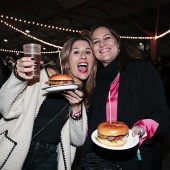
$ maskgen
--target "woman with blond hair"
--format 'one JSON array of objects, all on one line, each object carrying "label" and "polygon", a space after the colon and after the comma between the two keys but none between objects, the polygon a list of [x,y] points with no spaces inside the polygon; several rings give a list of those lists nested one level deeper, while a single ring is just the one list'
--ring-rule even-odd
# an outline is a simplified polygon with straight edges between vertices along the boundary
[{"label": "woman with blond hair", "polygon": [[90,97],[95,86],[96,61],[92,49],[91,39],[86,35],[79,35],[72,38],[65,43],[61,53],[61,61],[63,68],[63,73],[67,73],[73,76],[75,83],[80,85],[82,89],[71,90],[55,93],[49,93],[41,89],[48,87],[46,83],[51,75],[60,73],[61,69],[57,70],[53,68],[42,68],[40,75],[40,81],[36,81],[26,73],[36,70],[36,62],[30,57],[23,57],[17,60],[17,64],[10,77],[0,90],[0,111],[4,117],[0,121],[0,169],[7,170],[11,169],[16,170],[26,170],[30,169],[39,170],[66,170],[64,169],[71,170],[71,166],[74,160],[76,148],[83,145],[86,137],[87,123],[86,111],[88,108],[90,101]]}]

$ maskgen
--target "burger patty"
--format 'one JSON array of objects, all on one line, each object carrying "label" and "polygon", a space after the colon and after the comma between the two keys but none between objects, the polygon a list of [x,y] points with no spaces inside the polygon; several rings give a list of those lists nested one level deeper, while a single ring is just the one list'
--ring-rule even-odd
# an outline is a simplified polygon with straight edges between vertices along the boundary
[{"label": "burger patty", "polygon": [[109,136],[103,135],[99,133],[98,132],[98,137],[101,139],[106,139],[110,141],[123,140],[124,137],[128,137],[129,134],[128,133],[124,135],[114,136]]},{"label": "burger patty", "polygon": [[50,80],[50,84],[53,85],[60,85],[69,84],[73,84],[74,82],[75,81],[67,80]]}]

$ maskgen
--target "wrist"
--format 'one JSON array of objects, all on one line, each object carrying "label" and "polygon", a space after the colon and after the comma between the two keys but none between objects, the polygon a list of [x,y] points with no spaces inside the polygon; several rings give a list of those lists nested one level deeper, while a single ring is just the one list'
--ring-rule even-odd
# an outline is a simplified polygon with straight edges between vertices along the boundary
[{"label": "wrist", "polygon": [[142,138],[144,136],[145,132],[144,128],[142,126],[138,125],[136,126],[140,129],[140,133],[139,138]]},{"label": "wrist", "polygon": [[70,107],[73,113],[80,111],[82,106],[81,103],[76,103],[78,104],[70,104]]},{"label": "wrist", "polygon": [[70,107],[70,117],[74,120],[80,120],[82,117],[81,108],[81,104],[78,111],[78,108],[76,109],[71,106]]},{"label": "wrist", "polygon": [[20,80],[23,81],[27,81],[18,75],[16,65],[14,67],[14,71],[13,72],[15,77]]}]

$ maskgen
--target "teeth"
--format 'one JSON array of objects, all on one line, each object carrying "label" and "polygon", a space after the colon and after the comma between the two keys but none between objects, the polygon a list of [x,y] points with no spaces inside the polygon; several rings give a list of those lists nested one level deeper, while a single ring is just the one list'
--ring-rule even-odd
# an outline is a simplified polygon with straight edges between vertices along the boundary
[{"label": "teeth", "polygon": [[77,66],[87,66],[87,63],[82,63]]},{"label": "teeth", "polygon": [[102,53],[110,51],[109,50],[107,47],[106,49],[102,49],[101,52]]}]

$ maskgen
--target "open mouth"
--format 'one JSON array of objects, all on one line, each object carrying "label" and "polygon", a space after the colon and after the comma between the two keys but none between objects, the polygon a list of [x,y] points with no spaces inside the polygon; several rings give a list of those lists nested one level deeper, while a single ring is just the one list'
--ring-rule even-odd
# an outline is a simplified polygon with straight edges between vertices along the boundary
[{"label": "open mouth", "polygon": [[79,71],[83,73],[88,71],[88,64],[86,63],[79,63],[78,68]]}]

